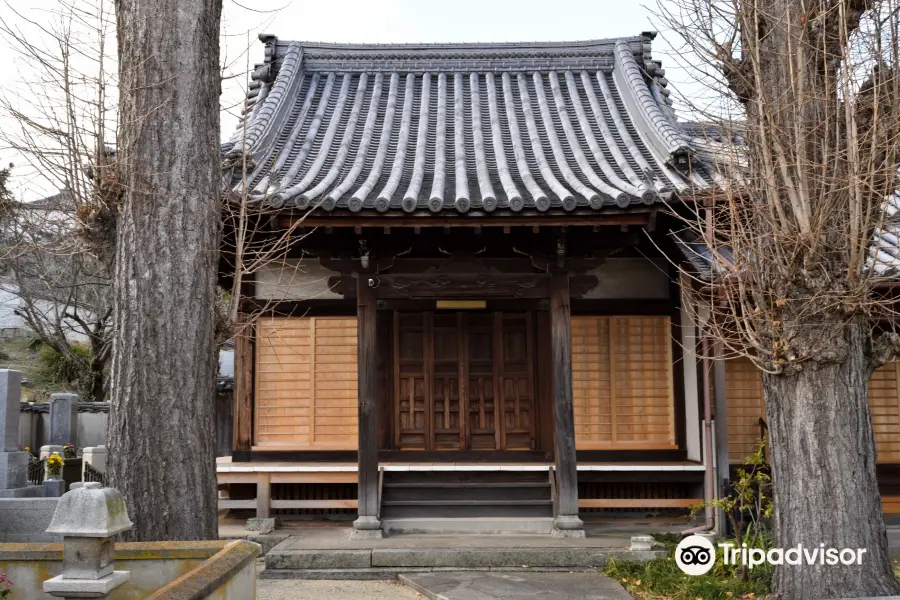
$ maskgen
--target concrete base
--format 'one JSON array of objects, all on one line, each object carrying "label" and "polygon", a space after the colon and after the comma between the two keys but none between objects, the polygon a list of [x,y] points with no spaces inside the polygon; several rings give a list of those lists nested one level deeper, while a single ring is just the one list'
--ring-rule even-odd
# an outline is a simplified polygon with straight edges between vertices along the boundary
[{"label": "concrete base", "polygon": [[251,518],[247,520],[246,527],[248,531],[257,531],[261,534],[268,534],[273,532],[277,526],[277,518]]},{"label": "concrete base", "polygon": [[0,543],[33,543],[62,541],[62,536],[46,533],[60,498],[40,498],[9,498],[0,500]]},{"label": "concrete base", "polygon": [[64,579],[62,575],[43,581],[43,591],[55,597],[70,598],[104,598],[114,589],[126,583],[130,578],[130,571],[114,571],[113,573],[97,580],[73,579]]},{"label": "concrete base", "polygon": [[383,530],[387,533],[438,535],[456,534],[483,535],[489,534],[498,535],[514,535],[525,534],[548,535],[552,532],[553,522],[551,518],[532,518],[528,519],[508,518],[474,518],[470,519],[452,518],[410,518],[384,520],[382,524]]},{"label": "concrete base", "polygon": [[45,490],[45,497],[61,497],[66,491],[66,482],[62,480],[46,480],[42,483]]},{"label": "concrete base", "polygon": [[654,537],[647,535],[631,536],[631,550],[638,551],[647,551],[651,550],[654,542]]},{"label": "concrete base", "polygon": [[372,530],[358,529],[351,529],[350,538],[352,540],[359,540],[382,539],[384,535],[383,531],[379,529]]},{"label": "concrete base", "polygon": [[576,515],[557,515],[552,522],[552,536],[556,538],[585,538],[584,526],[582,520]]},{"label": "concrete base", "polygon": [[45,497],[45,488],[42,486],[36,486],[31,485],[13,489],[0,489],[0,499],[7,498],[41,498]]},{"label": "concrete base", "polygon": [[585,538],[586,536],[584,530],[572,530],[560,529],[554,528],[551,533],[551,536],[555,538]]},{"label": "concrete base", "polygon": [[379,539],[383,538],[382,523],[377,517],[371,516],[361,516],[353,522],[353,528],[350,534],[350,540],[356,540]]}]

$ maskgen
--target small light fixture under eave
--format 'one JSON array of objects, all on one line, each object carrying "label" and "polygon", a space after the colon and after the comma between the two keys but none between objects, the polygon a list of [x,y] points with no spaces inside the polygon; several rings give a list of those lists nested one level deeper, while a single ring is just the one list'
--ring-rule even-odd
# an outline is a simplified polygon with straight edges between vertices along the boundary
[{"label": "small light fixture under eave", "polygon": [[436,300],[436,309],[475,310],[486,309],[486,300]]}]

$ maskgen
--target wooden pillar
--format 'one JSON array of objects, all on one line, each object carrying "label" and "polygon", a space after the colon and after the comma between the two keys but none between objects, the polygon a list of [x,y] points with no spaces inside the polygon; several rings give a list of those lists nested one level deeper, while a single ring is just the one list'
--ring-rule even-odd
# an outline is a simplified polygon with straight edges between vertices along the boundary
[{"label": "wooden pillar", "polygon": [[569,279],[567,274],[554,274],[551,279],[549,292],[550,298],[551,355],[552,359],[553,401],[556,476],[557,480],[557,509],[554,521],[554,535],[561,537],[584,537],[583,524],[578,515],[577,463],[576,458],[573,401],[571,345],[571,325]]},{"label": "wooden pillar", "polygon": [[378,516],[379,512],[378,485],[378,432],[376,332],[376,297],[374,288],[369,286],[367,273],[359,273],[357,283],[358,368],[358,518],[354,523],[351,539],[382,538],[381,524]]},{"label": "wooden pillar", "polygon": [[247,315],[240,313],[238,323],[238,333],[235,339],[235,351],[234,358],[235,376],[233,402],[233,451],[240,453],[249,453],[252,444],[253,372],[253,341],[254,329]]},{"label": "wooden pillar", "polygon": [[270,473],[259,473],[257,480],[257,493],[256,502],[257,506],[256,513],[256,518],[269,518],[271,513],[271,494]]},{"label": "wooden pillar", "polygon": [[[713,358],[712,363],[714,390],[715,416],[716,429],[715,433],[716,449],[716,472],[715,493],[718,498],[722,498],[730,493],[730,467],[728,453],[727,406],[726,381],[724,355],[721,341],[715,340],[713,344]],[[718,507],[716,522],[717,533],[726,537],[728,524],[724,511]]]}]

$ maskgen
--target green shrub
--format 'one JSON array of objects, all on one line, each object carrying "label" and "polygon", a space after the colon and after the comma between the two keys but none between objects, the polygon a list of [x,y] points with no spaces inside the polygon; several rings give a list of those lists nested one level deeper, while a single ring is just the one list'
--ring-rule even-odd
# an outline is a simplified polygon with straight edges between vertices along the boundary
[{"label": "green shrub", "polygon": [[73,386],[79,392],[89,389],[91,376],[90,371],[91,353],[90,349],[79,345],[72,345],[71,350],[72,356],[68,354],[63,354],[48,346],[43,346],[39,353],[39,358],[42,374],[50,381],[58,385]]},{"label": "green shrub", "polygon": [[765,597],[770,591],[773,568],[767,564],[755,568],[749,573],[746,581],[739,580],[734,565],[725,565],[721,549],[717,548],[717,560],[712,570],[705,575],[697,576],[688,575],[682,572],[673,558],[675,544],[665,543],[668,555],[661,559],[640,563],[610,560],[603,572],[608,576],[619,582],[637,598],[648,599],[666,598],[672,600],[730,600],[745,598]]}]

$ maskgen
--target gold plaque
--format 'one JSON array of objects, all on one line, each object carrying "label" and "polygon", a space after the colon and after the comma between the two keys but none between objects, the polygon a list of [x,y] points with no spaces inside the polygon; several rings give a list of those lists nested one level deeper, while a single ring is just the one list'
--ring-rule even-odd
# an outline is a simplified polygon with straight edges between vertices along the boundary
[{"label": "gold plaque", "polygon": [[469,310],[486,309],[486,300],[436,300],[436,309],[467,309]]}]

